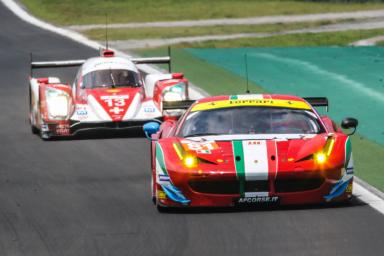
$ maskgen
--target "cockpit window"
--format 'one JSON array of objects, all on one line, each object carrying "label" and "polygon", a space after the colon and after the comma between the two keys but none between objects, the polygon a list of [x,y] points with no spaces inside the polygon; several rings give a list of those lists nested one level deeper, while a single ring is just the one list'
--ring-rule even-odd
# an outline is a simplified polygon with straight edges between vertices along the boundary
[{"label": "cockpit window", "polygon": [[186,118],[181,128],[179,135],[182,137],[210,135],[245,134],[317,134],[325,131],[314,113],[307,110],[282,108],[268,107],[232,107],[230,108],[225,108],[192,112]]},{"label": "cockpit window", "polygon": [[82,88],[89,89],[93,88],[116,87],[136,87],[140,86],[140,82],[139,75],[135,72],[130,70],[120,69],[107,69],[105,70],[97,70],[84,75],[82,83]]}]

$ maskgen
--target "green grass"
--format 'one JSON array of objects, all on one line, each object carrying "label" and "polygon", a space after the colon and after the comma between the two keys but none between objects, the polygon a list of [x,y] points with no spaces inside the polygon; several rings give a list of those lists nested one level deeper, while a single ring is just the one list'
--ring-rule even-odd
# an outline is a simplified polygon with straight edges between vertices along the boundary
[{"label": "green grass", "polygon": [[303,14],[329,12],[344,12],[360,10],[372,10],[384,8],[384,3],[340,3],[342,2],[331,3],[314,1],[270,0],[216,0],[212,1],[200,0],[191,0],[187,1],[179,0],[110,0],[106,1],[90,0],[21,0],[22,3],[35,15],[43,19],[59,25],[92,24],[101,24],[105,23],[105,14],[109,13],[109,23],[145,22],[158,21],[191,20],[223,18],[238,18],[271,15],[280,15]]},{"label": "green grass", "polygon": [[[196,58],[187,52],[181,49],[172,49],[172,62],[173,72],[182,72],[190,79],[193,84],[197,85],[211,95],[226,94],[235,94],[244,93],[246,89],[246,80],[223,69],[209,64],[202,60]],[[147,56],[163,56],[167,55],[167,49],[163,48],[153,50],[137,51],[138,54],[144,57]],[[253,92],[258,94],[266,91],[259,86],[250,82],[249,84]]]},{"label": "green grass", "polygon": [[299,34],[280,35],[263,38],[246,38],[230,40],[216,41],[209,41],[194,43],[182,43],[173,47],[186,48],[219,48],[242,47],[282,47],[305,46],[345,46],[355,41],[377,36],[384,34],[384,29],[377,29],[373,30],[354,30],[339,32],[308,33]]},{"label": "green grass", "polygon": [[[130,29],[132,28],[112,29],[108,29],[108,36],[110,40],[144,39],[151,38],[170,38],[190,36],[213,35],[247,33],[263,33],[278,32],[282,31],[316,27],[323,25],[328,25],[336,23],[335,21],[322,21],[320,22],[290,23],[286,23],[262,25],[239,25],[217,26],[173,27],[175,28],[138,28]],[[105,29],[93,29],[82,32],[89,38],[95,40],[105,40]],[[343,20],[347,22],[352,20]],[[340,19],[337,22],[342,22]]]},{"label": "green grass", "polygon": [[359,177],[384,192],[384,177],[383,173],[384,167],[384,147],[365,139],[357,134],[352,136],[351,135],[352,141],[353,154],[355,169],[355,174]]},{"label": "green grass", "polygon": [[[246,81],[242,78],[227,71],[219,67],[215,66],[195,57],[182,49],[172,49],[172,63],[175,68],[173,72],[183,72],[189,78],[191,82],[195,84],[212,95],[235,94],[245,93]],[[384,169],[384,147],[383,147],[356,134],[352,136],[353,153],[356,175],[384,192],[384,175],[381,174]],[[163,48],[137,51],[137,53],[143,56],[163,56],[167,54],[167,49]],[[250,82],[251,93],[264,93],[266,92],[262,87]]]}]

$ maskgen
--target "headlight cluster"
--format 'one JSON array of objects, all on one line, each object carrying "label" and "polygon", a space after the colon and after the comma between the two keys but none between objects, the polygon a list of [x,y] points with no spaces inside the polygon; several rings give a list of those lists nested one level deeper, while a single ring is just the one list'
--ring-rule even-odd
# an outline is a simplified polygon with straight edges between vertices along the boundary
[{"label": "headlight cluster", "polygon": [[46,101],[48,112],[49,118],[59,120],[66,119],[69,113],[69,96],[66,92],[52,88],[46,88],[45,93],[46,97]]},{"label": "headlight cluster", "polygon": [[197,157],[190,155],[188,155],[183,158],[183,163],[185,167],[189,168],[193,168],[197,167],[198,163],[198,161]]},{"label": "headlight cluster", "polygon": [[164,89],[162,95],[163,101],[181,101],[185,99],[185,87],[186,87],[185,83],[182,83],[182,82],[175,85],[167,87]]},{"label": "headlight cluster", "polygon": [[325,163],[328,159],[328,158],[331,154],[334,146],[335,140],[334,138],[330,137],[327,140],[326,144],[321,152],[314,154],[314,158],[317,163],[321,165]]}]

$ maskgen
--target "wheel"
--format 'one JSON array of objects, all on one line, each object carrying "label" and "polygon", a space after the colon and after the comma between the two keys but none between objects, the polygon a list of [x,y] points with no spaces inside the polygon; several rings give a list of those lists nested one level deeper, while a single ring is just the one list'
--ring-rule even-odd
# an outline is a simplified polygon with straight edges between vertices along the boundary
[{"label": "wheel", "polygon": [[39,133],[39,129],[37,128],[32,124],[31,125],[31,132],[34,134],[38,134]]},{"label": "wheel", "polygon": [[41,139],[44,139],[42,140],[47,141],[51,139],[51,137],[48,132],[42,132],[40,129],[40,135]]},{"label": "wheel", "polygon": [[156,192],[153,190],[155,190],[154,187],[153,175],[151,175],[151,195],[153,204],[156,205],[157,200],[156,197]]},{"label": "wheel", "polygon": [[163,213],[168,212],[169,208],[168,210],[168,207],[166,207],[162,206],[157,203],[156,206],[158,212]]}]

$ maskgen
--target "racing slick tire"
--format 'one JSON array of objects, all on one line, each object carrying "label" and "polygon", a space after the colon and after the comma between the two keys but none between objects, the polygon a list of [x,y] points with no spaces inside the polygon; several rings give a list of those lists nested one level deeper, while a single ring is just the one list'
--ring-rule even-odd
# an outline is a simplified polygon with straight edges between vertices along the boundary
[{"label": "racing slick tire", "polygon": [[31,132],[34,134],[38,134],[39,133],[39,129],[35,126],[32,124],[31,125]]},{"label": "racing slick tire", "polygon": [[160,206],[158,203],[156,206],[158,212],[163,213],[167,212],[168,210],[168,208],[166,207]]}]

